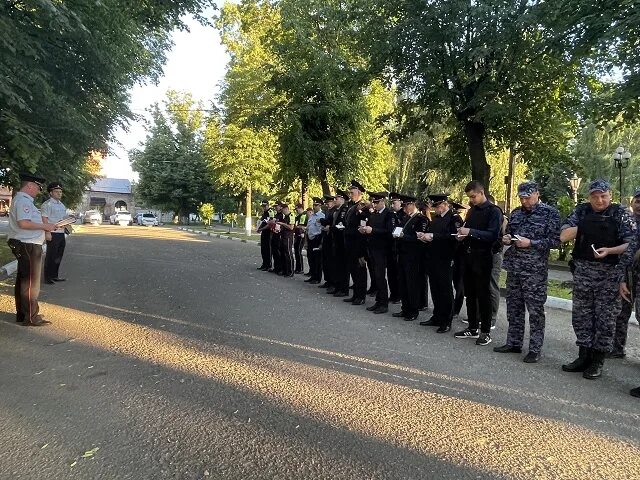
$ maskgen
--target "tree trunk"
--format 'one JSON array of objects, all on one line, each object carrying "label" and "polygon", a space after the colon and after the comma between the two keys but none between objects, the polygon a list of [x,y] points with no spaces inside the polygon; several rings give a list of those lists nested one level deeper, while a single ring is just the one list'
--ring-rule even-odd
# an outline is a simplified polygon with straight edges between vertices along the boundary
[{"label": "tree trunk", "polygon": [[245,228],[247,235],[251,235],[252,225],[252,189],[250,184],[247,189],[246,196],[246,209]]},{"label": "tree trunk", "polygon": [[464,129],[471,162],[471,167],[472,179],[480,182],[484,185],[486,194],[489,194],[490,169],[490,165],[487,163],[484,144],[484,138],[485,128],[483,124],[466,120],[464,123]]},{"label": "tree trunk", "polygon": [[323,195],[330,195],[331,191],[329,183],[327,177],[326,171],[323,171],[320,177],[320,182],[322,187]]},{"label": "tree trunk", "polygon": [[301,199],[300,203],[306,208],[307,204],[308,190],[308,184],[306,180],[301,180],[302,185],[301,188]]},{"label": "tree trunk", "polygon": [[515,146],[510,144],[509,151],[508,180],[506,191],[505,207],[505,211],[508,215],[513,208],[512,201],[514,185],[515,165],[516,161]]}]

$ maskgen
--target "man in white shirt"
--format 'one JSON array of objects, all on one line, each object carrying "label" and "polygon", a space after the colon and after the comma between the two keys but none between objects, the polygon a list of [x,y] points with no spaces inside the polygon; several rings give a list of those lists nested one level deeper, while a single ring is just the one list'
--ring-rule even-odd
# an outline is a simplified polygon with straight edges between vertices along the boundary
[{"label": "man in white shirt", "polygon": [[[44,267],[44,281],[48,284],[65,281],[65,279],[59,277],[59,270],[66,244],[64,226],[51,232],[46,232],[47,249]],[[65,206],[60,200],[63,193],[62,185],[58,182],[53,182],[48,185],[48,191],[50,198],[42,204],[41,210],[43,222],[54,224],[64,219],[67,215],[67,211]]]}]

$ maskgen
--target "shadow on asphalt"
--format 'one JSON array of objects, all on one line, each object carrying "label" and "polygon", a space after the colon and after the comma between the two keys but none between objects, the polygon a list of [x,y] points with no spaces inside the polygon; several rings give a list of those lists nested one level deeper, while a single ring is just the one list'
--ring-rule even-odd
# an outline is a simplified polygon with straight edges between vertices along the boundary
[{"label": "shadow on asphalt", "polygon": [[[249,334],[236,323],[227,321],[219,314],[215,320],[222,328],[183,319],[178,315],[156,315],[125,309],[102,298],[92,302],[76,298],[63,301],[51,298],[52,303],[75,310],[92,313],[192,339],[207,341],[212,347],[223,345],[243,351],[248,355],[262,354],[320,368],[409,387],[418,390],[511,409],[583,426],[591,430],[602,425],[602,431],[635,441],[640,437],[639,417],[633,399],[629,399],[629,408],[610,408],[605,402],[598,402],[600,392],[605,389],[618,391],[623,394],[636,384],[638,362],[634,359],[616,363],[608,362],[606,376],[597,382],[587,382],[578,377],[561,373],[558,368],[562,362],[570,359],[575,349],[573,343],[548,336],[545,347],[545,360],[537,366],[524,366],[518,357],[498,357],[492,352],[479,352],[477,347],[468,344],[461,347],[459,341],[434,335],[431,347],[452,361],[494,362],[489,368],[513,368],[513,375],[532,375],[531,388],[511,388],[495,383],[470,380],[474,377],[471,372],[465,377],[441,373],[422,368],[420,360],[387,362],[377,361],[373,346],[371,355],[359,356],[321,348],[312,348],[299,342],[285,342],[272,338]],[[273,284],[273,292],[279,292],[288,281],[301,295],[309,295],[311,300],[318,289],[298,281],[263,274],[264,281]],[[539,392],[536,383],[542,380],[544,371],[551,371],[566,387],[566,391],[554,396]],[[127,238],[127,244],[118,244],[119,249],[135,251],[144,250],[149,240],[159,240],[151,228],[142,238],[137,233]],[[390,335],[399,331],[405,336],[413,335],[423,341],[424,328],[395,322]],[[148,258],[147,261],[169,265],[183,265],[178,253],[172,257]],[[336,299],[334,307],[336,311],[350,315],[355,310]],[[112,255],[72,252],[87,259],[109,259]],[[255,273],[254,267],[245,264],[236,274],[249,276]],[[185,240],[201,245],[211,242],[185,233]],[[119,240],[123,236],[100,231],[98,237]],[[364,313],[362,322],[379,321],[374,317]],[[259,255],[257,247],[250,250],[251,260]],[[461,349],[454,361],[451,348]],[[200,263],[211,262],[211,258],[204,255]],[[500,345],[500,337],[496,335],[493,345]],[[360,321],[360,312],[353,316],[353,321]],[[12,294],[7,286],[2,288],[8,295]],[[216,266],[223,272],[224,264]],[[7,321],[14,323],[12,315]]]},{"label": "shadow on asphalt", "polygon": [[[65,451],[67,458],[58,458],[59,466],[66,467],[81,453],[84,445],[101,446],[102,452],[87,470],[76,470],[82,476],[92,472],[107,476],[114,466],[103,464],[121,458],[125,463],[132,460],[127,448],[135,449],[134,460],[143,471],[142,476],[148,478],[162,466],[163,474],[172,471],[181,478],[197,478],[193,463],[204,463],[213,476],[233,472],[232,478],[242,478],[241,471],[267,462],[262,473],[274,468],[273,477],[247,470],[247,477],[274,478],[290,471],[288,478],[317,478],[318,472],[305,473],[284,457],[304,459],[306,455],[314,455],[323,462],[323,472],[331,474],[330,478],[344,478],[345,465],[360,472],[363,478],[398,478],[406,479],[447,478],[500,479],[501,475],[471,468],[336,426],[327,421],[298,413],[266,396],[210,378],[194,375],[165,366],[92,347],[45,328],[34,329],[1,327],[6,341],[11,343],[11,356],[16,374],[31,375],[32,380],[13,385],[11,391],[0,394],[0,418],[7,420],[6,426],[20,425],[19,440],[6,438],[24,457],[33,455],[32,464],[43,465],[41,445],[49,441]],[[195,442],[180,449],[165,443],[163,435]],[[0,318],[3,323],[14,323],[4,311]],[[41,443],[21,445],[26,441],[38,438]],[[30,426],[24,418],[32,418],[36,424]],[[148,442],[150,449],[142,449],[139,444]],[[49,462],[57,460],[47,452]],[[171,433],[163,432],[169,424]],[[207,431],[207,438],[198,437]]]}]

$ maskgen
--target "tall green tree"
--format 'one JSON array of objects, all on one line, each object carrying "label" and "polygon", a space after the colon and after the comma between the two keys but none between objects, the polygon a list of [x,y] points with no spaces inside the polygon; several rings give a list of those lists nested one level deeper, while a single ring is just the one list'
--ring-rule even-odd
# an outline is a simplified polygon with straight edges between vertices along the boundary
[{"label": "tall green tree", "polygon": [[232,194],[244,196],[249,217],[252,213],[252,197],[254,193],[268,194],[271,190],[273,173],[277,165],[276,157],[277,147],[274,137],[267,131],[239,127],[234,124],[226,125],[223,129],[219,122],[210,121],[207,127],[207,132],[205,136],[204,151],[214,183],[218,188],[224,188]]},{"label": "tall green tree", "polygon": [[261,122],[277,102],[277,95],[267,84],[269,77],[268,65],[273,59],[268,43],[277,32],[279,21],[279,10],[268,1],[245,0],[238,4],[226,2],[216,23],[221,32],[222,42],[231,56],[220,96],[222,115],[209,121],[206,133],[205,150],[216,186],[244,198],[246,219],[253,215],[253,194],[269,195],[273,189],[274,174],[276,170],[277,140],[276,134]]},{"label": "tall green tree", "polygon": [[[326,194],[330,193],[332,182],[344,183],[352,176],[361,176],[363,159],[373,160],[379,153],[371,151],[370,135],[377,135],[371,130],[365,132],[377,119],[367,99],[367,92],[373,92],[372,80],[366,59],[356,47],[353,34],[358,24],[350,19],[348,3],[335,0],[283,0],[279,2],[282,34],[271,45],[276,59],[270,84],[285,99],[276,111],[281,121],[279,136],[282,158],[282,174],[291,181],[298,177],[304,185],[317,178]],[[381,184],[387,181],[380,178],[369,182]],[[376,141],[373,145],[386,149],[383,144]]]},{"label": "tall green tree", "polygon": [[173,211],[181,218],[196,212],[199,205],[210,200],[212,193],[211,175],[203,150],[204,121],[202,104],[194,101],[190,94],[169,91],[162,110],[157,104],[152,108],[152,123],[142,149],[135,149],[129,152],[132,168],[141,175],[135,191],[145,203]]},{"label": "tall green tree", "polygon": [[93,177],[75,172],[82,172],[88,155],[95,151],[104,151],[112,130],[132,116],[128,108],[129,90],[134,84],[158,77],[165,59],[165,51],[171,46],[170,33],[174,28],[184,28],[183,17],[187,12],[199,16],[204,8],[211,5],[211,0],[149,0],[132,2],[124,0],[106,0],[90,2],[46,0],[0,1],[0,184],[16,184],[19,171],[41,171],[82,189]]},{"label": "tall green tree", "polygon": [[[464,0],[437,0],[430,2],[415,0],[354,0],[358,7],[353,15],[361,21],[361,48],[371,60],[374,71],[386,74],[397,83],[402,98],[399,113],[406,128],[413,131],[424,129],[433,123],[451,119],[456,122],[466,144],[472,177],[488,185],[491,175],[486,156],[488,139],[509,144],[527,138],[532,126],[539,127],[536,122],[522,122],[522,118],[535,118],[548,110],[550,101],[560,105],[568,91],[574,98],[577,61],[563,55],[563,41],[556,31],[545,24],[542,9],[543,1],[482,0],[471,2]],[[550,96],[544,85],[559,85],[555,94]],[[562,82],[569,75],[570,81]]]}]

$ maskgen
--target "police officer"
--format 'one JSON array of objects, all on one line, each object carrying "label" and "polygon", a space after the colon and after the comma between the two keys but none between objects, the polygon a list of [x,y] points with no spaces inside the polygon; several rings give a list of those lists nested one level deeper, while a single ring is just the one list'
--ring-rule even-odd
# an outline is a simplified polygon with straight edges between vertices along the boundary
[{"label": "police officer", "polygon": [[[638,263],[640,254],[640,228],[637,228],[636,234],[626,251],[622,255],[616,270],[618,275],[618,281],[620,282],[619,291],[622,298],[622,311],[616,320],[616,329],[614,343],[614,348],[611,357],[616,358],[624,358],[625,354],[624,349],[626,342],[628,323],[634,301],[635,301],[636,320],[640,315],[640,298],[638,294],[640,291],[639,285],[640,275]],[[631,205],[636,221],[637,227],[640,227],[640,189],[637,189],[632,200]],[[630,391],[631,396],[640,397],[640,387],[636,387]]]},{"label": "police officer", "polygon": [[[612,351],[608,357],[613,358],[624,358],[626,355],[625,349],[627,338],[629,320],[632,312],[634,298],[635,300],[636,319],[640,311],[640,302],[638,302],[637,289],[638,282],[640,278],[638,264],[636,240],[637,235],[629,246],[629,247],[621,257],[619,265],[620,271],[620,283],[624,284],[624,288],[620,291],[622,299],[621,311],[616,320],[616,326]],[[640,189],[636,189],[634,196],[631,202],[631,207],[636,225],[636,232],[640,226]]]},{"label": "police officer", "polygon": [[349,272],[346,257],[344,234],[346,214],[348,210],[349,193],[336,187],[335,206],[336,209],[330,229],[330,233],[332,236],[333,254],[334,270],[334,287],[327,290],[327,293],[337,297],[345,297],[349,296]]},{"label": "police officer", "polygon": [[467,302],[468,328],[456,333],[454,337],[462,339],[468,338],[475,339],[477,345],[487,345],[492,342],[490,334],[492,310],[490,290],[491,275],[493,266],[493,256],[492,247],[498,239],[501,231],[503,218],[500,210],[487,199],[483,185],[477,181],[470,181],[465,188],[471,208],[467,215],[465,223],[458,231],[457,240],[462,243],[463,278],[465,294]]},{"label": "police officer", "polygon": [[295,228],[294,231],[295,235],[294,244],[295,268],[294,273],[301,274],[304,272],[304,263],[302,253],[302,249],[304,244],[305,232],[307,224],[308,216],[302,204],[296,204]]},{"label": "police officer", "polygon": [[363,199],[363,195],[366,191],[364,187],[354,179],[349,188],[351,201],[345,217],[345,228],[344,232],[346,257],[349,270],[354,286],[353,296],[342,300],[346,302],[350,302],[354,305],[363,305],[365,302],[365,298],[367,287],[367,274],[365,258],[366,243],[364,238],[358,229],[362,225],[361,222],[366,222],[366,213],[362,213],[366,203]]},{"label": "police officer", "polygon": [[286,277],[294,277],[294,263],[293,252],[295,221],[295,217],[288,204],[282,204],[282,221],[276,223],[281,227],[280,234],[280,249],[282,257],[282,263],[283,267],[282,271],[282,275]]},{"label": "police officer", "polygon": [[[455,292],[454,296],[453,313],[453,317],[458,317],[464,303],[464,287],[462,271],[461,252],[461,245],[459,242],[455,250],[453,268],[453,287]],[[450,206],[463,221],[464,224],[464,216],[466,216],[466,209],[463,205],[451,201]]]},{"label": "police officer", "polygon": [[387,266],[387,259],[392,238],[393,224],[393,213],[386,207],[385,199],[388,195],[387,192],[373,192],[369,194],[373,207],[373,212],[368,217],[367,224],[359,229],[360,233],[366,236],[368,256],[371,266],[376,287],[376,295],[375,304],[367,308],[367,310],[379,314],[388,312],[388,304],[389,296],[386,276]]},{"label": "police officer", "polygon": [[501,231],[498,239],[494,244],[492,248],[492,260],[493,264],[492,269],[490,287],[492,311],[491,318],[491,329],[495,329],[500,303],[500,290],[499,281],[502,268],[503,258],[503,251],[502,236],[505,234],[508,221],[500,207],[496,203],[495,198],[491,195],[487,195],[487,199],[500,210],[503,219]]},{"label": "police officer", "polygon": [[324,283],[318,287],[330,289],[334,286],[334,271],[335,267],[332,237],[330,233],[330,229],[336,209],[333,195],[325,195],[323,198],[326,208],[325,213],[325,218],[321,220],[322,230],[322,266],[324,277]]},{"label": "police officer", "polygon": [[[387,265],[387,278],[389,287],[390,295],[389,299],[390,303],[396,304],[401,302],[401,295],[399,285],[399,281],[398,238],[393,237],[391,242]],[[403,226],[405,222],[405,215],[400,193],[395,192],[390,192],[389,197],[392,214],[393,214],[393,224],[394,230]]]},{"label": "police officer", "polygon": [[267,271],[277,274],[282,274],[283,270],[283,262],[281,248],[281,227],[279,224],[283,219],[282,208],[284,204],[281,202],[277,202],[274,206],[276,212],[273,218],[269,223],[271,231],[271,253],[273,260],[273,267]]},{"label": "police officer", "polygon": [[[65,228],[61,227],[53,231],[45,234],[47,245],[47,249],[44,266],[44,275],[45,283],[50,284],[65,281],[65,279],[59,277],[59,268],[63,257],[66,244],[65,235]],[[50,198],[42,204],[41,208],[42,218],[44,223],[56,223],[64,219],[67,215],[67,210],[64,204],[60,200],[63,193],[62,185],[58,182],[51,182],[47,188]]]},{"label": "police officer", "polygon": [[418,211],[416,204],[417,198],[402,194],[401,199],[404,205],[406,220],[399,234],[395,234],[398,239],[399,281],[402,298],[402,304],[401,311],[393,314],[393,317],[402,318],[406,321],[412,321],[418,318],[419,312],[420,289],[425,287],[419,277],[420,261],[424,248],[424,243],[418,239],[418,233],[426,232],[430,221]]},{"label": "police officer", "polygon": [[313,213],[308,217],[306,236],[307,234],[307,254],[309,266],[310,276],[305,282],[313,284],[319,284],[322,277],[322,263],[321,238],[322,229],[321,220],[324,219],[324,213],[321,209],[322,205],[322,199],[318,197],[313,197]]},{"label": "police officer", "polygon": [[[423,254],[420,259],[419,282],[421,286],[419,300],[419,310],[424,311],[428,310],[429,304],[429,249],[427,245],[425,245],[422,250]],[[417,202],[417,206],[420,213],[430,221],[431,221],[431,204],[429,200],[421,200]]]},{"label": "police officer", "polygon": [[21,188],[16,194],[12,202],[9,217],[9,226],[8,243],[18,262],[15,289],[16,321],[27,326],[42,326],[52,323],[43,319],[39,312],[38,298],[40,290],[42,255],[42,246],[45,240],[45,233],[57,230],[54,223],[44,223],[40,212],[35,206],[33,202],[42,189],[45,180],[39,176],[27,174],[20,174]]},{"label": "police officer", "polygon": [[420,325],[433,326],[438,326],[437,333],[445,333],[451,330],[451,326],[453,314],[453,262],[458,243],[454,237],[463,223],[462,219],[449,207],[448,193],[429,196],[435,210],[427,233],[419,233],[418,238],[428,244],[429,279],[431,286],[433,305],[433,316],[427,321],[420,322]]},{"label": "police officer", "polygon": [[502,244],[509,246],[504,255],[504,266],[507,271],[506,290],[507,319],[509,324],[506,345],[494,348],[495,353],[521,353],[525,329],[525,308],[529,313],[530,336],[529,341],[529,351],[522,361],[535,364],[539,360],[544,338],[545,320],[544,306],[547,296],[548,258],[550,249],[559,247],[560,241],[560,214],[556,209],[540,201],[538,188],[536,182],[524,182],[518,186],[518,195],[522,206],[512,211],[506,233],[502,238]]},{"label": "police officer", "polygon": [[592,182],[589,186],[589,201],[577,206],[561,227],[561,241],[565,242],[576,239],[572,255],[574,279],[572,321],[579,349],[579,357],[571,363],[562,366],[563,370],[569,372],[583,372],[583,378],[595,379],[601,376],[605,357],[612,348],[616,320],[621,308],[616,270],[616,264],[635,234],[636,224],[624,207],[613,203],[609,182],[600,179]]},{"label": "police officer", "polygon": [[257,231],[260,235],[260,243],[262,260],[262,264],[257,270],[266,271],[270,269],[272,265],[271,256],[271,230],[269,222],[275,217],[275,210],[269,206],[269,202],[267,200],[263,200],[261,204],[263,208],[263,212],[260,219]]}]

